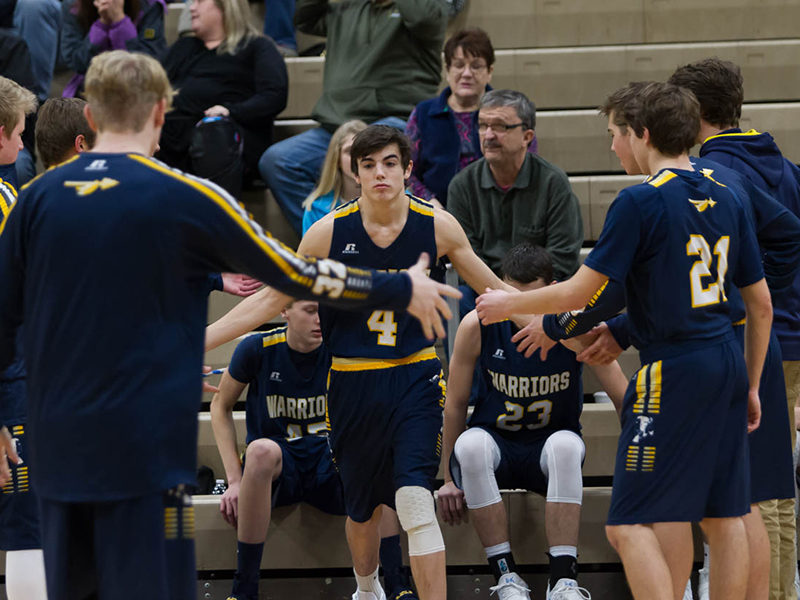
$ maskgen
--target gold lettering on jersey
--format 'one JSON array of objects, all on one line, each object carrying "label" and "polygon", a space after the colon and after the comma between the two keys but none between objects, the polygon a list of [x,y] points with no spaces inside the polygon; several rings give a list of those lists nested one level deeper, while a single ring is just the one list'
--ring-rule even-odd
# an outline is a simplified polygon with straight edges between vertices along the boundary
[{"label": "gold lettering on jersey", "polygon": [[511,398],[530,398],[555,393],[569,388],[571,375],[568,370],[558,374],[539,376],[522,376],[508,375],[487,370],[491,380],[491,385],[499,392]]},{"label": "gold lettering on jersey", "polygon": [[708,208],[713,208],[716,204],[715,200],[709,198],[702,200],[696,200],[688,199],[691,204],[696,208],[698,212],[702,213]]},{"label": "gold lettering on jersey", "polygon": [[327,395],[320,395],[315,397],[299,398],[287,398],[281,395],[267,395],[266,400],[269,418],[287,417],[291,419],[302,420],[324,417],[326,412]]},{"label": "gold lettering on jersey", "polygon": [[85,181],[65,181],[63,186],[74,188],[78,196],[87,196],[98,190],[105,191],[118,185],[119,181],[106,177],[101,180]]}]

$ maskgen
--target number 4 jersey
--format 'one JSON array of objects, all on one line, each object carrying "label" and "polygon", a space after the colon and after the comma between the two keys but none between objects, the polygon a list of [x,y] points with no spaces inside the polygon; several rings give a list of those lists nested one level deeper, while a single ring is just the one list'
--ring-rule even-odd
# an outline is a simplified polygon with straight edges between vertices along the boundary
[{"label": "number 4 jersey", "polygon": [[[408,194],[409,210],[405,225],[393,243],[386,248],[381,248],[374,243],[364,227],[357,199],[337,209],[334,219],[334,227],[329,257],[348,265],[360,265],[384,271],[398,271],[407,269],[415,264],[423,252],[428,254],[432,263],[438,260],[434,224],[434,210],[432,206]],[[404,312],[380,310],[371,311],[343,311],[321,307],[320,313],[326,342],[334,356],[344,358],[399,359],[407,357],[431,345],[423,333],[419,321]]]},{"label": "number 4 jersey", "polygon": [[483,379],[477,402],[469,423],[470,428],[476,426],[501,432],[519,432],[521,436],[541,433],[548,434],[561,430],[571,430],[579,434],[583,401],[582,366],[576,359],[575,354],[558,344],[550,350],[546,361],[540,360],[538,353],[529,358],[518,352],[511,338],[517,330],[511,321],[506,320],[489,326],[481,326],[481,348],[479,363]]},{"label": "number 4 jersey", "polygon": [[229,374],[237,381],[249,384],[246,401],[247,444],[259,438],[282,438],[295,439],[307,435],[322,434],[326,432],[327,378],[331,362],[330,354],[323,343],[316,352],[316,364],[310,377],[303,377],[292,361],[286,339],[286,326],[268,332],[251,335],[238,344],[229,366]]},{"label": "number 4 jersey", "polygon": [[587,266],[617,281],[624,281],[627,305],[630,317],[632,342],[640,351],[643,364],[677,355],[713,343],[732,332],[728,295],[731,283],[740,289],[755,283],[764,277],[753,227],[742,206],[729,188],[698,172],[665,168],[647,182],[623,190],[611,206],[597,244],[585,261]]}]

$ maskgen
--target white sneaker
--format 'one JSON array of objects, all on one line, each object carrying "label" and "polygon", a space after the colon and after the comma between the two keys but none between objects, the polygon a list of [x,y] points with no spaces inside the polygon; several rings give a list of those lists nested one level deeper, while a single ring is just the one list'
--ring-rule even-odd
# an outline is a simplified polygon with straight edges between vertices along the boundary
[{"label": "white sneaker", "polygon": [[491,595],[497,593],[499,600],[530,600],[530,590],[524,581],[515,573],[510,573],[502,576],[496,586],[490,587]]},{"label": "white sneaker", "polygon": [[683,600],[694,600],[693,598],[693,594],[691,584],[691,577],[687,582],[683,598]]},{"label": "white sneaker", "polygon": [[709,600],[709,574],[708,569],[702,568],[699,571],[698,596],[700,600]]},{"label": "white sneaker", "polygon": [[549,581],[546,596],[546,600],[591,600],[591,594],[584,588],[579,587],[577,581],[573,579],[561,578],[557,582],[554,588],[550,591]]},{"label": "white sneaker", "polygon": [[352,600],[386,600],[385,592],[381,588],[380,597],[373,592],[356,591],[352,596]]}]

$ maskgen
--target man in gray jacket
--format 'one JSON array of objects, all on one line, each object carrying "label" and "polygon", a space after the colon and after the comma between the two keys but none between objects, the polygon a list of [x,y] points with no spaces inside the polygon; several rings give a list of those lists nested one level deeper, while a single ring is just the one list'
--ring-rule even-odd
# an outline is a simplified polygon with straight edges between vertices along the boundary
[{"label": "man in gray jacket", "polygon": [[259,170],[293,228],[300,234],[303,214],[302,202],[311,192],[318,178],[331,136],[337,127],[349,120],[359,119],[368,123],[383,123],[403,129],[407,118],[417,103],[436,95],[441,75],[441,53],[447,21],[447,3],[443,0],[357,0],[331,3],[327,0],[297,0],[295,22],[299,31],[328,38],[322,95],[313,109],[312,117],[322,125],[276,144],[266,150],[259,163]]}]

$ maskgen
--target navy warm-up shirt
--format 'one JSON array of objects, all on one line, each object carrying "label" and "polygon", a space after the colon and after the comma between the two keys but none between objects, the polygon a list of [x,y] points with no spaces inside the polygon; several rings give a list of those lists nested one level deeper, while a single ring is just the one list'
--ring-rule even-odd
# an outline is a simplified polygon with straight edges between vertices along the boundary
[{"label": "navy warm-up shirt", "polygon": [[32,472],[41,497],[59,501],[101,501],[136,497],[196,481],[197,412],[201,402],[201,378],[207,303],[207,275],[211,272],[244,272],[298,299],[315,299],[343,308],[373,306],[393,310],[406,309],[412,291],[409,277],[346,267],[331,260],[304,259],[264,233],[222,188],[181,173],[140,154],[87,154],[80,155],[30,182],[0,226],[0,371],[12,362],[16,330],[25,319],[25,353],[29,378],[28,407]]}]

